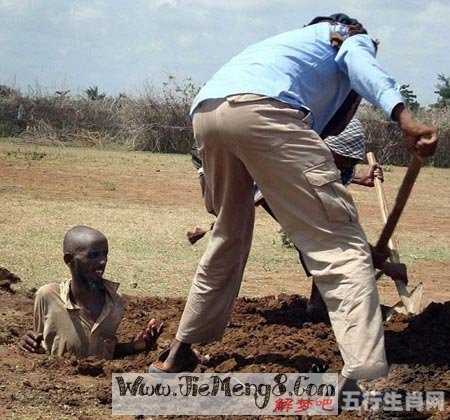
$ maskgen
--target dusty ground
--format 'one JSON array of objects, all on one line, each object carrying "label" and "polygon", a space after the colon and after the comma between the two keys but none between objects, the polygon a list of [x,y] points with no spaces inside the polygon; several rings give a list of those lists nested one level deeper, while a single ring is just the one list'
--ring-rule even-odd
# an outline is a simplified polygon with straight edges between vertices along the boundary
[{"label": "dusty ground", "polygon": [[[119,338],[123,341],[133,338],[140,329],[148,312],[157,318],[166,322],[166,331],[161,338],[158,350],[148,354],[117,361],[102,361],[91,358],[82,361],[38,355],[23,354],[16,346],[17,340],[32,322],[33,291],[11,293],[0,289],[0,302],[2,322],[0,328],[0,379],[0,417],[6,418],[108,418],[110,414],[111,372],[145,372],[151,362],[173,337],[184,303],[183,299],[126,296],[126,317],[120,327]],[[198,347],[202,353],[213,355],[209,367],[198,366],[196,371],[237,372],[307,372],[313,363],[328,364],[330,372],[340,370],[342,362],[330,327],[324,323],[312,323],[305,313],[306,298],[296,295],[281,295],[261,298],[239,298],[223,342]],[[393,390],[397,392],[438,390],[445,391],[447,412],[397,413],[401,418],[430,418],[443,419],[450,415],[449,400],[450,379],[448,370],[450,362],[449,342],[450,322],[450,302],[432,304],[420,315],[410,320],[398,314],[386,324],[386,343],[389,362],[393,365],[389,377],[369,384],[370,389]],[[344,413],[340,418],[368,418],[364,413]],[[381,418],[379,414],[372,418]]]}]

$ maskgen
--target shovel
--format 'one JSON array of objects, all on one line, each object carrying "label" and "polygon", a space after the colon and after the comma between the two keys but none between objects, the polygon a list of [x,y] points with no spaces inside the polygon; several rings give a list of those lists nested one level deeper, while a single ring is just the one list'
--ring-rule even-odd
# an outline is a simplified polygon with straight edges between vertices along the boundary
[{"label": "shovel", "polygon": [[[398,221],[407,201],[415,181],[422,165],[420,161],[413,157],[407,171],[396,198],[395,204],[390,214],[388,210],[387,203],[382,182],[376,177],[374,181],[383,220],[385,225],[376,246],[377,250],[383,250],[388,245],[390,249],[389,261],[399,263],[400,261],[395,238],[393,234]],[[421,310],[421,303],[423,292],[423,286],[421,282],[409,293],[403,281],[394,279],[394,282],[401,300],[388,310],[387,319],[395,312],[407,314],[419,314]],[[369,164],[375,164],[376,160],[373,152],[368,152],[367,157]]]}]

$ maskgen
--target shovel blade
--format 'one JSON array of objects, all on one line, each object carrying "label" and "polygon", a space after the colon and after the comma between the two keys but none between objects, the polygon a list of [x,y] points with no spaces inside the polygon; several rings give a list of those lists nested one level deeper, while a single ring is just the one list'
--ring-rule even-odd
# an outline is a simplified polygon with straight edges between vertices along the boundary
[{"label": "shovel blade", "polygon": [[401,296],[401,301],[398,302],[390,308],[388,310],[386,316],[386,320],[390,319],[394,313],[399,313],[409,315],[417,315],[421,313],[422,309],[423,283],[420,283],[409,293]]}]

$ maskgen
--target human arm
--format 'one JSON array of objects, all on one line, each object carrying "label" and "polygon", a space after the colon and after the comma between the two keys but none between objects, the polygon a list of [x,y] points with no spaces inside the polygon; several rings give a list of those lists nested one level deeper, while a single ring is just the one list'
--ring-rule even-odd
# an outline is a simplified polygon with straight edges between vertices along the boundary
[{"label": "human arm", "polygon": [[374,182],[375,178],[377,178],[384,182],[384,177],[382,168],[380,164],[377,163],[370,165],[366,173],[362,174],[358,174],[353,177],[352,183],[368,187],[374,187]]},{"label": "human arm", "polygon": [[40,354],[45,353],[45,349],[43,347],[43,338],[44,324],[46,308],[46,304],[44,296],[41,288],[36,294],[34,304],[34,308],[33,315],[34,313],[33,324],[33,330],[28,330],[21,338],[18,345],[22,350],[34,353]]},{"label": "human arm", "polygon": [[137,336],[133,341],[124,343],[118,343],[115,348],[113,359],[124,357],[130,355],[136,354],[145,351],[149,351],[155,348],[157,341],[159,337],[162,333],[164,329],[164,325],[163,321],[158,327],[156,324],[156,319],[151,319],[148,323],[145,329],[140,333]]},{"label": "human arm", "polygon": [[382,67],[376,58],[376,53],[374,44],[368,35],[356,35],[348,38],[344,41],[335,58],[335,61],[339,69],[347,78],[351,88],[357,92],[362,97],[375,106],[381,109],[387,116],[393,120],[393,111],[396,106],[405,101],[400,92],[400,87],[397,83]]},{"label": "human arm", "polygon": [[190,156],[191,154],[191,159],[192,163],[196,169],[199,177],[199,181],[201,188],[202,195],[204,198],[205,192],[205,187],[206,189],[205,183],[203,166],[199,151],[198,152],[198,147],[196,142],[194,141],[189,152]]},{"label": "human arm", "polygon": [[406,147],[412,155],[414,155],[419,161],[423,162],[426,157],[432,156],[435,152],[438,142],[436,129],[430,126],[417,122],[413,117],[410,111],[402,104],[398,104],[393,110],[392,114],[392,118],[397,121],[401,129],[405,136]]},{"label": "human arm", "polygon": [[407,286],[408,282],[407,269],[405,264],[399,263],[395,263],[386,261],[389,255],[390,250],[387,248],[382,251],[378,250],[375,246],[370,245],[370,249],[372,257],[374,267],[393,279],[394,280],[402,280]]},{"label": "human arm", "polygon": [[375,58],[375,51],[371,39],[366,35],[357,35],[346,39],[335,58],[336,63],[341,71],[348,76],[351,87],[364,98],[384,111],[387,116],[398,123],[405,136],[407,149],[422,162],[425,158],[434,154],[437,144],[437,131],[432,127],[417,122],[404,104],[404,100],[399,91],[399,86],[392,77],[384,71]]},{"label": "human arm", "polygon": [[407,267],[404,263],[396,263],[384,261],[379,268],[382,272],[393,280],[399,280],[403,282],[407,285],[408,284]]}]

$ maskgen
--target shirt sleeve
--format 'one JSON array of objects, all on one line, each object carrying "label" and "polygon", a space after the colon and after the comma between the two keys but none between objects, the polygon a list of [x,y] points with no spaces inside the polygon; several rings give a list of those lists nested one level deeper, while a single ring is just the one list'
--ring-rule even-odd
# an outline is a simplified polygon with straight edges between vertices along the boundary
[{"label": "shirt sleeve", "polygon": [[113,315],[114,321],[111,320],[110,327],[112,328],[112,332],[117,338],[117,331],[123,319],[125,310],[125,306],[123,297],[121,293],[116,291],[115,291],[113,311]]},{"label": "shirt sleeve", "polygon": [[42,293],[42,289],[39,289],[36,294],[34,305],[34,310],[33,329],[36,334],[44,333],[45,318],[46,310],[46,303],[44,293]]},{"label": "shirt sleeve", "polygon": [[337,54],[335,60],[340,70],[348,76],[352,88],[360,95],[372,104],[381,108],[388,117],[392,119],[392,112],[395,106],[400,103],[404,103],[399,86],[393,78],[381,67],[375,57],[375,48],[372,41],[368,35],[355,35],[345,40]]}]

